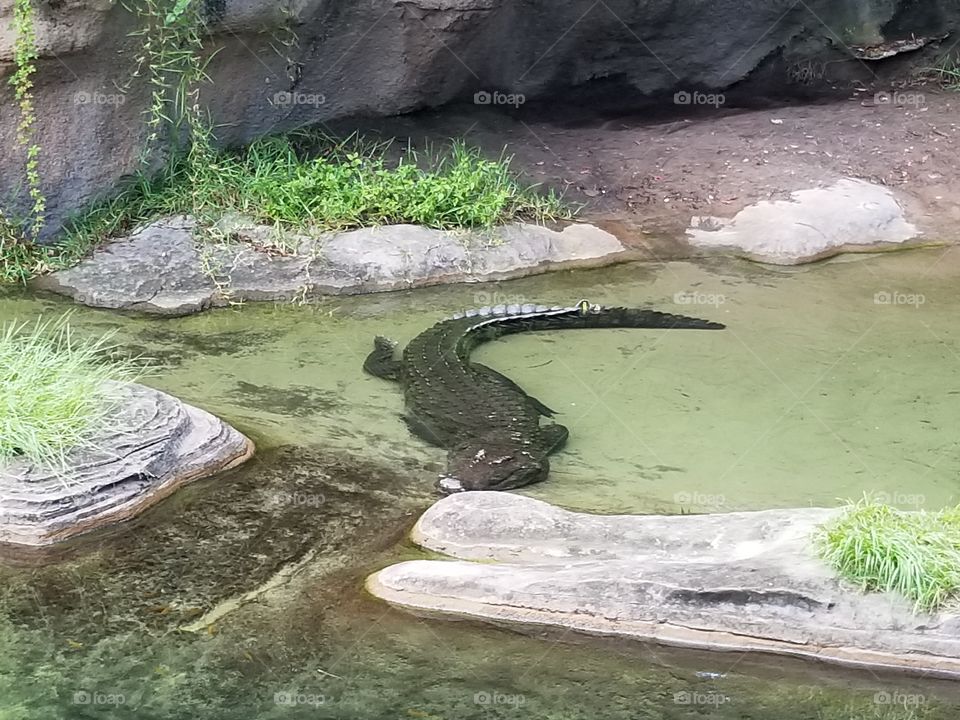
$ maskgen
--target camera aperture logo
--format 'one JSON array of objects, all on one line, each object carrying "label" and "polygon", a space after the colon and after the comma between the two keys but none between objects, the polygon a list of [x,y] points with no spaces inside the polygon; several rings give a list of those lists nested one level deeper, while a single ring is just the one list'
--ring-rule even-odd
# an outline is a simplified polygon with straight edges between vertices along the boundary
[{"label": "camera aperture logo", "polygon": [[510,694],[487,691],[480,691],[474,694],[474,703],[478,705],[490,706],[495,705],[502,705],[518,707],[526,702],[525,696],[521,694]]},{"label": "camera aperture logo", "polygon": [[490,91],[482,90],[474,93],[474,104],[479,105],[509,106],[517,108],[526,102],[525,95],[518,93],[506,93],[499,91]]},{"label": "camera aperture logo", "polygon": [[721,93],[705,93],[701,91],[693,91],[681,90],[674,94],[673,101],[675,105],[694,106],[710,106],[718,108],[726,103],[725,95]]}]

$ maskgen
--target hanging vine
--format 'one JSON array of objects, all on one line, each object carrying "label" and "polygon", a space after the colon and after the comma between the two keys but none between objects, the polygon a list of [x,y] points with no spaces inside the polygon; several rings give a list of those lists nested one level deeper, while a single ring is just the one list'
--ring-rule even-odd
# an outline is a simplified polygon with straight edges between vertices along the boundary
[{"label": "hanging vine", "polygon": [[205,69],[212,56],[202,61],[201,54],[205,24],[202,0],[126,0],[123,7],[143,21],[141,27],[130,34],[143,40],[136,58],[133,78],[145,77],[150,90],[150,104],[145,112],[147,133],[144,151],[144,161],[155,151],[161,142],[169,137],[173,156],[179,156],[185,153],[208,153],[210,141],[209,123],[199,103],[200,84],[209,80]]},{"label": "hanging vine", "polygon": [[39,170],[40,147],[34,140],[36,119],[33,94],[33,78],[36,68],[37,52],[34,9],[30,0],[15,0],[13,10],[14,48],[14,62],[15,70],[9,81],[14,89],[15,98],[19,107],[19,120],[16,131],[16,138],[19,145],[26,148],[25,174],[31,205],[29,235],[34,238],[38,236],[44,225],[46,201],[42,191]]}]

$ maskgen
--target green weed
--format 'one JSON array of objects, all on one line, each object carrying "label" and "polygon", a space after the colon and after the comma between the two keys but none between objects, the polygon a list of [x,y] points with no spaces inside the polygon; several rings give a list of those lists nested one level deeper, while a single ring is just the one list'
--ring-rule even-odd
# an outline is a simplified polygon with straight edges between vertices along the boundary
[{"label": "green weed", "polygon": [[105,360],[111,348],[109,335],[96,339],[75,339],[66,315],[56,320],[39,320],[31,326],[23,323],[7,323],[0,331],[0,465],[17,457],[23,457],[33,462],[55,467],[65,467],[65,454],[73,448],[87,446],[91,437],[112,408],[112,397],[108,381],[131,381],[139,375],[141,369],[134,360]]},{"label": "green weed", "polygon": [[933,611],[956,599],[960,590],[960,506],[937,512],[903,512],[866,497],[851,507],[838,519],[822,528],[816,540],[820,555],[845,578],[856,583],[866,590],[896,592],[913,601],[916,611]]}]

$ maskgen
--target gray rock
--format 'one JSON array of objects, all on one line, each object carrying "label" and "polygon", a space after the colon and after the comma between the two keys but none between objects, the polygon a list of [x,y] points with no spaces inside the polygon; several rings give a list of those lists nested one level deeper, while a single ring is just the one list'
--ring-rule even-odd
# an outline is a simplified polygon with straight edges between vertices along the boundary
[{"label": "gray rock", "polygon": [[904,211],[889,189],[861,180],[845,178],[830,186],[797,191],[793,193],[790,200],[762,201],[745,208],[732,218],[708,217],[694,217],[687,234],[694,245],[735,250],[754,260],[773,264],[790,265],[813,261],[845,252],[856,251],[864,252],[902,244],[919,237],[920,231],[906,219]]},{"label": "gray rock", "polygon": [[[613,235],[590,225],[574,224],[558,231],[530,224],[511,225],[489,231],[440,231],[412,225],[394,225],[335,233],[275,237],[273,228],[231,226],[231,230],[245,237],[248,243],[202,244],[194,239],[189,218],[172,218],[149,225],[129,237],[106,245],[77,266],[36,280],[36,287],[61,293],[89,306],[180,316],[233,301],[288,301],[315,296],[375,292],[443,283],[507,279],[564,267],[607,264],[627,257],[623,247]],[[297,254],[260,251],[250,244],[272,245],[281,241]]]},{"label": "gray rock", "polygon": [[[722,90],[748,77],[763,77],[783,93],[788,68],[810,63],[860,68],[868,78],[872,72],[853,60],[854,48],[910,36],[939,35],[955,25],[960,13],[955,5],[897,0],[734,0],[610,1],[576,0],[554,3],[495,0],[406,0],[402,2],[359,0],[233,0],[207,3],[206,57],[217,49],[207,69],[213,81],[200,95],[222,142],[236,145],[267,133],[354,116],[389,116],[457,101],[483,103],[488,111],[513,111],[493,94],[523,95],[526,102],[619,102],[641,95],[661,97],[669,104],[671,93]],[[151,101],[145,72],[131,82],[142,41],[127,36],[144,22],[126,12],[116,0],[62,0],[34,4],[40,53],[35,78],[36,134],[51,234],[78,207],[104,193],[137,167],[139,151],[146,137],[143,114]],[[30,206],[23,180],[24,151],[14,140],[18,112],[12,88],[0,82],[0,188],[18,191],[14,216]],[[12,72],[13,34],[9,31],[12,2],[0,3],[0,78]]]},{"label": "gray rock", "polygon": [[246,437],[216,417],[157,390],[137,384],[112,384],[111,391],[116,408],[109,420],[109,429],[90,440],[90,447],[74,451],[67,457],[66,470],[52,470],[18,459],[0,468],[0,543],[27,546],[45,546],[114,523],[130,519],[186,483],[235,466],[250,457],[254,445]]},{"label": "gray rock", "polygon": [[591,634],[651,640],[665,644],[731,651],[759,651],[810,658],[857,667],[888,667],[950,677],[960,677],[960,618],[956,615],[914,615],[907,601],[886,595],[862,593],[839,580],[812,552],[811,532],[839,511],[815,508],[678,516],[598,516],[569,512],[540,501],[507,493],[469,492],[445,497],[430,508],[416,525],[412,536],[419,545],[461,559],[457,561],[415,560],[391,566],[371,576],[366,585],[372,593],[394,605],[420,614],[472,618],[539,632],[548,626]]}]

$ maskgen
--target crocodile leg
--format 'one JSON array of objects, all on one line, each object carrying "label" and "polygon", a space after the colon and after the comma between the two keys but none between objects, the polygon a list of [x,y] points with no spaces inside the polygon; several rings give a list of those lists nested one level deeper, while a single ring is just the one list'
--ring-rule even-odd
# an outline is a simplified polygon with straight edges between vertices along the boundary
[{"label": "crocodile leg", "polygon": [[369,354],[364,362],[363,367],[366,372],[376,377],[399,382],[402,362],[394,358],[396,344],[387,338],[378,335],[374,341],[374,350]]},{"label": "crocodile leg", "polygon": [[548,455],[558,451],[564,446],[568,438],[569,434],[568,428],[563,425],[555,423],[541,427],[539,431],[539,440],[542,448]]},{"label": "crocodile leg", "polygon": [[414,415],[408,413],[401,416],[409,431],[416,436],[437,447],[445,447],[446,443],[436,433],[431,430],[429,426],[421,421]]}]

